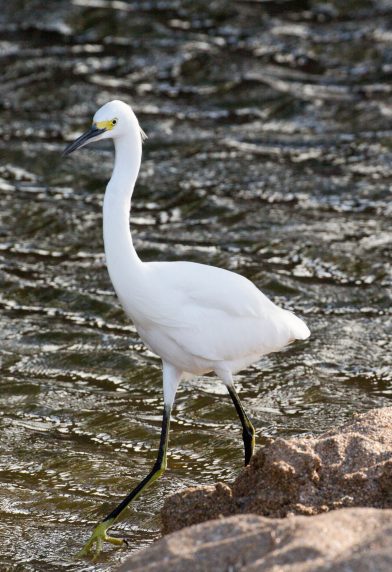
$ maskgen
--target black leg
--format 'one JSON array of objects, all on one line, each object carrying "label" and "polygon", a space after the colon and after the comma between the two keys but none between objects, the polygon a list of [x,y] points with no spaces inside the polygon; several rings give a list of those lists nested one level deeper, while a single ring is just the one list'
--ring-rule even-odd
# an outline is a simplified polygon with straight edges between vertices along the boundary
[{"label": "black leg", "polygon": [[234,385],[227,385],[228,390],[242,425],[243,429],[243,438],[245,454],[245,466],[248,465],[253,454],[254,449],[255,445],[255,431],[253,426],[245,412],[242,405],[238,395],[235,390]]},{"label": "black leg", "polygon": [[136,498],[165,471],[167,464],[167,452],[171,410],[171,406],[165,404],[163,415],[162,426],[159,449],[157,459],[151,471],[119,504],[116,508],[101,521],[94,529],[90,538],[77,556],[86,556],[96,543],[95,557],[101,551],[104,540],[113,544],[120,545],[124,543],[123,539],[114,538],[107,535],[106,531],[112,526],[132,500]]}]

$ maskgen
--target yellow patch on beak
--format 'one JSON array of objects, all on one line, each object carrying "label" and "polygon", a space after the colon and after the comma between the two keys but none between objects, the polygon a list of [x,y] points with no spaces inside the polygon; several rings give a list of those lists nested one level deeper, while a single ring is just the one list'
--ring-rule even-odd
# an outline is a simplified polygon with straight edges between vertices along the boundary
[{"label": "yellow patch on beak", "polygon": [[110,121],[102,121],[94,123],[95,126],[99,129],[111,130],[114,128],[115,124],[113,124],[113,122],[109,120]]}]

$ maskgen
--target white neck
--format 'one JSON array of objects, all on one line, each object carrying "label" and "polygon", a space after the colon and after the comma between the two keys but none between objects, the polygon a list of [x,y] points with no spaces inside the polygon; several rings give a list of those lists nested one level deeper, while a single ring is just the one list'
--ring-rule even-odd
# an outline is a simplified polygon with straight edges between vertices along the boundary
[{"label": "white neck", "polygon": [[122,136],[114,140],[115,150],[115,159],[113,172],[105,193],[103,209],[103,225],[104,243],[107,265],[110,277],[117,294],[123,305],[125,297],[129,300],[129,294],[133,292],[137,295],[137,290],[141,288],[141,270],[142,264],[133,245],[129,224],[129,216],[133,191],[140,167],[142,148],[140,133],[137,125],[131,128]]}]

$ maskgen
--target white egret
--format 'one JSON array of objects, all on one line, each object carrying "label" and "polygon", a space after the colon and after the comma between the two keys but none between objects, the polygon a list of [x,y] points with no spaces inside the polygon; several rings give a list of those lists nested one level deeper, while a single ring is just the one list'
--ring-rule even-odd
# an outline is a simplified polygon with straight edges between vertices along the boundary
[{"label": "white egret", "polygon": [[171,262],[141,262],[133,245],[129,221],[131,199],[141,162],[143,133],[132,109],[122,101],[114,100],[101,107],[94,116],[92,127],[64,150],[66,155],[91,142],[106,139],[113,139],[115,150],[114,170],[105,192],[103,211],[103,230],[106,261],[112,283],[122,306],[133,322],[142,340],[162,360],[164,405],[161,435],[157,459],[151,471],[94,530],[80,554],[85,556],[95,547],[95,556],[99,554],[105,540],[118,546],[125,541],[108,536],[107,532],[130,502],[166,470],[170,416],[179,382],[184,373],[198,375],[214,372],[226,385],[242,425],[246,466],[249,462],[254,449],[255,431],[242,406],[233,384],[233,374],[253,363],[262,356],[281,349],[295,340],[305,340],[310,334],[309,329],[301,319],[274,304],[249,280],[233,272],[211,266],[183,261]]}]

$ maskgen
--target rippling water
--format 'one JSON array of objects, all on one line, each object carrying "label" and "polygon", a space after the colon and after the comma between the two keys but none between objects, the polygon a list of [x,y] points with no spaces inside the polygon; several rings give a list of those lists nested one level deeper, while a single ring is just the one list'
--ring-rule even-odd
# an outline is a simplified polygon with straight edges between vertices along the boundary
[{"label": "rippling water", "polygon": [[[236,270],[255,281],[273,300],[303,316],[313,332],[310,340],[271,356],[237,376],[237,383],[259,437],[322,432],[360,411],[389,404],[391,396],[391,226],[392,10],[390,2],[342,2],[282,1],[133,1],[82,0],[47,2],[3,2],[0,19],[1,96],[0,243],[1,292],[0,465],[1,571],[113,570],[127,552],[108,549],[97,566],[71,559],[88,535],[94,522],[108,511],[151,467],[159,440],[161,405],[160,361],[143,346],[116,301],[105,267],[101,228],[102,197],[114,158],[110,145],[86,149],[66,160],[59,155],[65,144],[86,127],[98,105],[116,97],[131,102],[149,138],[133,203],[132,224],[137,248],[143,260],[189,259]],[[182,383],[175,406],[168,471],[163,479],[136,502],[116,531],[129,537],[131,551],[147,544],[159,535],[158,513],[164,496],[186,486],[234,478],[242,464],[241,430],[224,388],[209,377]]]}]

